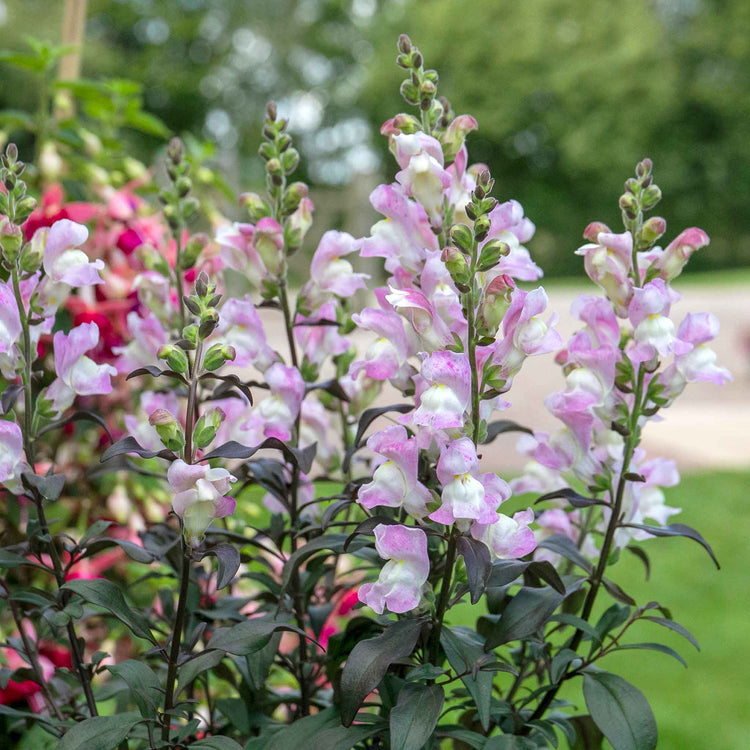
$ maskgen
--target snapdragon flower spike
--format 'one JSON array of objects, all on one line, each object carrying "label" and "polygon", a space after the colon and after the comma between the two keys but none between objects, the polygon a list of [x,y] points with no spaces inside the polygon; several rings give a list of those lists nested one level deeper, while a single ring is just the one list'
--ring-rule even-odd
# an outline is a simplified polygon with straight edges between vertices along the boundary
[{"label": "snapdragon flower spike", "polygon": [[90,262],[85,252],[79,248],[88,239],[88,228],[65,218],[54,223],[49,230],[41,229],[36,231],[47,232],[43,260],[43,267],[49,279],[55,283],[62,283],[72,287],[78,287],[103,283],[98,272],[104,268],[104,262],[100,259]]},{"label": "snapdragon flower spike", "polygon": [[197,464],[188,464],[180,458],[171,464],[166,477],[174,494],[172,501],[173,511],[182,518],[184,538],[190,547],[199,546],[208,527],[214,519],[228,516],[234,512],[236,503],[233,498],[226,496],[236,479],[226,469]]},{"label": "snapdragon flower spike", "polygon": [[12,492],[16,493],[21,491],[20,475],[26,468],[24,460],[23,436],[20,427],[14,422],[0,419],[0,483]]},{"label": "snapdragon flower spike", "polygon": [[422,598],[422,589],[429,575],[430,565],[427,550],[427,536],[421,529],[399,525],[389,525],[379,524],[374,530],[376,549],[380,557],[388,561],[381,570],[377,582],[364,584],[359,588],[358,595],[360,601],[369,606],[378,614],[382,614],[386,608],[393,613],[401,614],[417,608]]},{"label": "snapdragon flower spike", "polygon": [[360,487],[358,495],[358,502],[368,509],[380,506],[402,508],[410,515],[421,520],[428,512],[427,506],[432,500],[430,492],[418,479],[418,449],[416,437],[408,437],[405,427],[398,425],[393,425],[371,436],[367,442],[367,448],[385,459],[375,469],[371,482]]},{"label": "snapdragon flower spike", "polygon": [[442,449],[437,466],[437,475],[443,487],[441,497],[442,503],[439,509],[429,515],[430,519],[449,526],[455,523],[459,529],[468,530],[473,521],[483,524],[495,523],[497,516],[497,507],[511,496],[511,490],[507,483],[493,472],[480,474],[476,446],[467,436],[450,443]]},{"label": "snapdragon flower spike", "polygon": [[59,414],[72,405],[76,395],[104,395],[112,392],[111,376],[116,375],[118,371],[109,364],[98,365],[84,354],[97,346],[99,339],[99,327],[94,323],[86,323],[71,330],[68,335],[58,331],[53,338],[55,365],[57,377],[47,390],[46,397],[52,401],[52,408]]}]

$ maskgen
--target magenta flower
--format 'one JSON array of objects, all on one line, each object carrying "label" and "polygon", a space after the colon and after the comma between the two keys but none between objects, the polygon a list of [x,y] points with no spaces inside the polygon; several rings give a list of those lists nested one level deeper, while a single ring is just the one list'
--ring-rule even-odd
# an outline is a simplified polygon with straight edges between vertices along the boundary
[{"label": "magenta flower", "polygon": [[225,469],[196,464],[188,464],[180,458],[171,464],[168,470],[167,479],[174,494],[172,504],[174,512],[182,518],[185,538],[190,546],[197,547],[202,540],[206,530],[214,519],[229,516],[235,511],[235,499],[225,496],[236,479]]},{"label": "magenta flower", "polygon": [[0,419],[0,483],[12,492],[20,492],[22,489],[20,481],[20,474],[27,469],[24,460],[23,437],[20,427],[14,422]]},{"label": "magenta flower", "polygon": [[[88,238],[87,227],[63,218],[52,225],[47,234],[43,258],[43,269],[52,282],[66,284],[71,287],[79,287],[103,282],[98,272],[104,268],[104,262],[99,259],[91,263],[86,253],[79,248]],[[48,230],[41,229],[37,232],[45,232]]]},{"label": "magenta flower", "polygon": [[399,425],[393,425],[371,436],[367,442],[367,448],[385,459],[376,469],[371,482],[359,488],[358,503],[369,509],[379,506],[399,508],[403,507],[412,517],[421,518],[427,514],[427,506],[432,500],[429,490],[418,481],[418,450],[416,438],[407,436],[406,429]]},{"label": "magenta flower", "polygon": [[497,520],[491,525],[476,523],[472,526],[471,533],[473,537],[484,542],[494,557],[501,559],[518,558],[530,553],[536,548],[537,542],[533,531],[529,528],[529,524],[534,520],[534,511],[530,508],[516,513],[511,517],[497,513]]},{"label": "magenta flower", "polygon": [[56,333],[53,340],[54,348],[55,368],[57,377],[47,389],[46,398],[51,399],[55,412],[60,413],[73,404],[76,395],[102,395],[110,393],[112,389],[110,377],[117,374],[117,370],[109,364],[98,365],[84,354],[97,346],[99,339],[99,328],[94,322],[83,324],[73,329],[67,335],[61,332]]},{"label": "magenta flower", "polygon": [[430,515],[430,519],[446,525],[457,523],[462,530],[468,530],[472,520],[484,524],[491,524],[495,522],[499,505],[511,496],[511,490],[507,483],[494,473],[480,474],[476,448],[473,442],[467,437],[463,437],[443,447],[437,466],[438,478],[443,486],[441,507]]},{"label": "magenta flower", "polygon": [[358,242],[347,232],[327,231],[323,236],[313,256],[310,270],[312,279],[321,290],[345,298],[352,296],[359,289],[366,288],[365,279],[369,278],[368,274],[354,272],[351,263],[342,258],[358,249]]},{"label": "magenta flower", "polygon": [[415,609],[421,601],[422,589],[427,580],[430,568],[427,550],[427,536],[421,529],[397,525],[386,525],[380,524],[374,528],[376,550],[382,559],[389,560],[382,569],[376,583],[365,583],[358,589],[359,600],[381,615],[386,607],[392,612],[399,614]]},{"label": "magenta flower", "polygon": [[468,359],[465,354],[446,350],[435,352],[424,359],[420,375],[426,386],[419,396],[419,406],[409,419],[415,425],[428,426],[436,430],[459,428],[464,426],[464,414],[469,404],[471,387],[471,375]]}]

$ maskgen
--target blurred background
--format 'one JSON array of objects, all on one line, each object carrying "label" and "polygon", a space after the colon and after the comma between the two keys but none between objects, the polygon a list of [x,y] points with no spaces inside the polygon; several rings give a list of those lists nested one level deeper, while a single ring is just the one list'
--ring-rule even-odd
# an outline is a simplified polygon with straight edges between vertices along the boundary
[{"label": "blurred background", "polygon": [[[538,228],[529,249],[545,272],[552,307],[560,312],[563,336],[573,330],[565,312],[583,282],[580,259],[573,254],[586,224],[597,219],[619,229],[618,197],[637,160],[650,155],[664,198],[658,212],[669,219],[668,239],[687,226],[698,225],[711,235],[711,246],[694,255],[678,286],[686,297],[675,311],[678,319],[688,310],[711,310],[719,316],[723,330],[716,344],[720,364],[730,367],[736,380],[728,389],[696,385],[647,436],[648,452],[676,459],[686,480],[666,494],[669,503],[685,510],[679,520],[699,528],[713,546],[725,569],[713,572],[699,547],[683,540],[664,541],[653,549],[651,582],[644,582],[642,571],[628,564],[619,581],[640,600],[657,598],[694,632],[704,648],[702,656],[687,654],[690,670],[659,657],[630,659],[619,669],[646,692],[659,718],[662,749],[750,747],[750,711],[740,664],[747,662],[750,550],[747,544],[750,449],[750,5],[746,0],[523,0],[87,0],[0,0],[0,130],[18,142],[23,156],[34,149],[34,114],[50,91],[58,66],[39,62],[50,48],[29,47],[27,35],[57,46],[72,33],[64,9],[85,9],[80,77],[75,93],[87,112],[118,131],[118,139],[102,139],[106,150],[132,153],[147,165],[160,158],[170,133],[178,133],[224,177],[231,191],[262,188],[262,165],[256,155],[263,109],[268,98],[277,100],[303,155],[301,178],[312,184],[317,231],[310,234],[308,253],[323,229],[340,228],[364,236],[376,218],[366,202],[371,189],[396,171],[378,127],[405,107],[397,92],[403,73],[394,65],[398,33],[407,32],[440,75],[440,93],[450,98],[456,112],[475,115],[481,128],[468,141],[471,158],[491,166],[499,199],[518,198]],[[513,389],[513,419],[542,429],[552,423],[542,398],[560,385],[550,361],[528,361],[529,370]],[[57,142],[87,160],[81,136],[61,127]],[[492,467],[515,471],[512,443],[499,443]],[[239,219],[240,211],[227,200],[220,210]]]}]

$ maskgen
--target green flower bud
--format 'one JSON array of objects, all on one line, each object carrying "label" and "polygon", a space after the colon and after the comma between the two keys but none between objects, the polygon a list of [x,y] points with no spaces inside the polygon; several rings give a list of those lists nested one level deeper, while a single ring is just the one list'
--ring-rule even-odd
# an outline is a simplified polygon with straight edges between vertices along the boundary
[{"label": "green flower bud", "polygon": [[215,329],[219,321],[219,314],[217,310],[213,308],[209,308],[208,310],[204,311],[201,315],[198,331],[199,338],[204,339],[208,338]]},{"label": "green flower bud", "polygon": [[479,271],[486,271],[496,266],[499,261],[500,257],[506,256],[510,252],[510,248],[508,244],[497,239],[494,239],[487,242],[482,248],[479,259]]},{"label": "green flower bud", "polygon": [[32,241],[26,244],[21,254],[20,262],[21,270],[27,273],[35,273],[41,266],[43,260],[44,250],[44,246],[43,241],[38,241],[34,242],[32,238]]},{"label": "green flower bud", "polygon": [[293,148],[289,148],[281,155],[281,162],[285,175],[291,175],[296,170],[300,160],[299,152]]},{"label": "green flower bud", "polygon": [[452,227],[450,232],[452,241],[457,247],[466,252],[469,252],[473,246],[474,238],[472,231],[469,227],[464,224],[457,224]]},{"label": "green flower bud", "polygon": [[204,357],[203,366],[206,371],[214,371],[221,367],[228,361],[234,361],[236,354],[234,347],[225,344],[217,343],[210,347]]},{"label": "green flower bud", "polygon": [[192,188],[192,182],[190,178],[185,176],[180,176],[175,182],[175,188],[179,197],[182,198],[188,194]]},{"label": "green flower bud", "polygon": [[37,205],[37,201],[31,196],[24,196],[16,205],[15,220],[18,224],[22,224],[31,214],[35,209]]},{"label": "green flower bud", "polygon": [[419,91],[416,85],[411,80],[405,80],[401,85],[400,92],[405,101],[410,104],[415,105],[419,102]]},{"label": "green flower bud", "polygon": [[21,227],[7,220],[3,219],[0,225],[0,245],[2,248],[4,257],[10,263],[14,263],[23,244],[24,240],[23,234]]},{"label": "green flower bud", "polygon": [[198,338],[198,325],[192,324],[183,328],[182,335],[184,339],[194,346],[198,345],[197,344]]},{"label": "green flower bud", "polygon": [[179,264],[181,270],[188,270],[194,266],[202,252],[209,243],[209,239],[207,235],[203,234],[196,234],[189,238],[180,255]]},{"label": "green flower bud", "polygon": [[619,206],[629,219],[634,219],[638,214],[639,208],[637,199],[630,193],[624,193],[619,200]]},{"label": "green flower bud", "polygon": [[199,418],[194,428],[193,437],[193,442],[197,448],[202,449],[208,446],[213,440],[226,415],[220,408],[216,407],[209,410]]},{"label": "green flower bud", "polygon": [[646,221],[641,229],[639,238],[641,247],[651,247],[666,231],[666,221],[661,217],[654,216]]},{"label": "green flower bud", "polygon": [[158,350],[157,355],[159,359],[165,360],[169,368],[173,371],[182,374],[188,373],[188,361],[187,356],[183,350],[174,345],[164,345]]},{"label": "green flower bud", "polygon": [[474,235],[477,241],[481,241],[487,237],[491,227],[491,221],[487,215],[481,215],[475,220],[474,229]]},{"label": "green flower bud", "polygon": [[270,205],[256,193],[250,192],[240,194],[239,201],[240,205],[244,207],[248,212],[252,221],[256,223],[261,219],[270,216],[272,212]]},{"label": "green flower bud", "polygon": [[206,298],[209,294],[213,294],[215,287],[210,284],[210,280],[207,274],[202,271],[197,276],[194,287],[196,295],[200,298]]},{"label": "green flower bud", "polygon": [[653,163],[651,159],[647,158],[637,164],[635,171],[638,178],[642,179],[651,175],[653,167]]},{"label": "green flower bud", "polygon": [[185,444],[185,440],[182,427],[173,415],[168,411],[164,409],[157,409],[149,416],[149,422],[156,430],[162,442],[167,449],[177,453],[181,451]]},{"label": "green flower bud", "polygon": [[309,196],[309,190],[306,184],[301,182],[295,182],[288,186],[284,194],[281,207],[282,213],[286,215],[295,211],[299,205],[302,199]]},{"label": "green flower bud", "polygon": [[660,188],[656,185],[651,184],[644,190],[641,199],[641,203],[644,210],[649,210],[656,206],[662,198],[662,194]]},{"label": "green flower bud", "polygon": [[466,285],[470,283],[471,279],[471,270],[466,256],[457,247],[449,246],[444,249],[441,256],[441,260],[445,263],[447,269],[455,283],[459,285]]}]

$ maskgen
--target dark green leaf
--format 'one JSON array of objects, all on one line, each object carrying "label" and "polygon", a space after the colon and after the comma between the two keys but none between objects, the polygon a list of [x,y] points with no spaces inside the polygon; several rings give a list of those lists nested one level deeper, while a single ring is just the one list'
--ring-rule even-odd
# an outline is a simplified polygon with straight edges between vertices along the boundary
[{"label": "dark green leaf", "polygon": [[596,498],[589,497],[581,495],[570,488],[562,488],[549,493],[538,498],[535,502],[535,504],[552,499],[562,498],[567,500],[573,508],[583,508],[598,505],[608,506],[609,504],[603,500]]},{"label": "dark green leaf", "polygon": [[268,438],[256,447],[247,447],[235,441],[229,441],[225,443],[201,458],[201,461],[215,458],[244,459],[249,458],[262,449],[276,449],[281,451],[289,462],[298,466],[303,473],[309,473],[316,454],[317,448],[316,444],[308,446],[303,449],[292,448],[277,438]]},{"label": "dark green leaf", "polygon": [[339,721],[335,708],[327,708],[316,714],[302,718],[276,732],[264,746],[262,750],[292,750],[298,748],[308,748],[312,750],[316,747],[311,741],[316,734],[325,729],[339,726]]},{"label": "dark green leaf", "polygon": [[143,458],[149,458],[158,457],[170,460],[174,460],[178,457],[173,452],[166,449],[155,451],[147,450],[140,445],[135,438],[131,436],[127,436],[115,442],[106,449],[100,458],[100,462],[105,462],[117,456],[125,454],[135,454]]},{"label": "dark green leaf", "polygon": [[618,651],[632,649],[640,649],[657,651],[671,656],[674,658],[687,668],[688,665],[682,656],[672,648],[663,644],[652,642],[643,642],[639,643],[632,643],[620,645],[614,650]]},{"label": "dark green leaf", "polygon": [[592,671],[584,673],[584,698],[593,720],[612,745],[615,750],[652,750],[657,745],[657,727],[652,711],[646,699],[638,689],[619,676],[605,672]]},{"label": "dark green leaf", "polygon": [[362,440],[367,429],[376,418],[384,414],[391,412],[406,414],[414,408],[412,404],[399,404],[380,407],[375,407],[367,409],[363,412],[359,420],[357,432],[355,438],[354,445],[358,447]]},{"label": "dark green leaf", "polygon": [[488,423],[487,427],[487,434],[481,442],[481,444],[488,444],[501,434],[508,432],[521,432],[533,435],[533,431],[510,420],[499,420]]},{"label": "dark green leaf", "polygon": [[593,571],[593,565],[580,552],[574,542],[564,535],[559,534],[555,534],[546,538],[539,543],[539,546],[550,550],[574,563],[589,573]]},{"label": "dark green leaf", "polygon": [[646,621],[653,622],[671,630],[679,634],[687,640],[698,650],[700,650],[699,644],[695,638],[685,627],[674,621],[666,618],[646,616],[641,618],[641,621]]},{"label": "dark green leaf", "polygon": [[530,739],[518,736],[505,734],[492,737],[488,739],[484,746],[484,750],[538,750],[538,745]]},{"label": "dark green leaf", "polygon": [[159,679],[145,663],[133,659],[129,659],[114,665],[108,666],[107,669],[116,676],[121,678],[128,686],[137,704],[142,717],[154,718],[162,700],[162,691]]},{"label": "dark green leaf", "polygon": [[629,595],[618,585],[612,581],[606,578],[602,578],[602,584],[607,591],[613,598],[622,603],[631,606],[636,606],[636,601]]},{"label": "dark green leaf", "polygon": [[142,721],[142,717],[138,713],[132,712],[110,716],[99,716],[86,719],[70,728],[58,744],[58,750],[113,750],[127,737],[132,728]]},{"label": "dark green leaf", "polygon": [[393,622],[379,636],[361,641],[353,648],[345,664],[341,679],[341,712],[342,722],[346,727],[352,724],[363,701],[380,683],[392,663],[411,654],[422,628],[422,621],[410,618]]},{"label": "dark green leaf", "polygon": [[558,622],[574,627],[600,644],[602,637],[593,625],[579,617],[568,613],[562,613],[551,616],[549,621]]},{"label": "dark green leaf", "polygon": [[65,485],[66,479],[64,474],[53,474],[44,476],[38,475],[32,472],[23,472],[21,476],[22,482],[27,489],[36,490],[43,499],[48,502],[54,502],[60,497]]},{"label": "dark green leaf", "polygon": [[462,675],[461,680],[474,701],[480,721],[486,732],[489,727],[492,696],[493,673],[484,671],[475,671],[475,665],[486,655],[483,641],[479,635],[468,627],[443,627],[441,633],[441,644],[451,667],[457,674]]},{"label": "dark green leaf", "polygon": [[135,543],[128,540],[107,537],[89,542],[86,546],[85,557],[93,556],[106,549],[116,546],[120,547],[128,557],[137,562],[147,564],[151,563],[158,559],[159,555]]},{"label": "dark green leaf", "polygon": [[46,425],[39,430],[37,434],[40,436],[49,432],[63,427],[74,422],[81,421],[93,422],[99,425],[105,432],[112,443],[114,441],[108,426],[103,418],[99,415],[93,412],[86,410],[78,410],[72,415],[62,420],[59,420]]},{"label": "dark green leaf", "polygon": [[698,531],[687,525],[676,523],[660,527],[642,524],[634,524],[623,524],[624,527],[639,529],[645,531],[654,536],[661,537],[666,537],[679,536],[689,538],[700,544],[706,550],[718,569],[720,569],[719,563],[711,547]]},{"label": "dark green leaf", "polygon": [[316,389],[325,391],[336,398],[347,403],[350,400],[348,396],[337,379],[333,378],[325,381],[313,384],[308,384],[306,387],[306,393]]},{"label": "dark green leaf", "polygon": [[347,727],[340,726],[325,728],[312,737],[309,747],[322,748],[329,750],[349,750],[364,741],[378,734],[385,728],[383,724],[379,723],[374,725],[370,724],[360,724]]},{"label": "dark green leaf", "polygon": [[397,704],[390,712],[390,734],[391,750],[421,750],[426,746],[435,728],[442,709],[444,698],[443,688],[437,685],[407,684],[399,691]]},{"label": "dark green leaf", "polygon": [[[482,750],[487,740],[483,735],[473,731],[459,727],[452,727],[440,726],[437,731],[437,738],[448,738],[467,745],[475,750]],[[455,746],[460,747],[460,745]]]},{"label": "dark green leaf", "polygon": [[126,377],[127,380],[146,375],[156,378],[163,376],[176,380],[186,385],[189,384],[185,377],[181,374],[172,370],[163,370],[156,366],[144,366],[129,373]]},{"label": "dark green leaf", "polygon": [[27,564],[31,564],[33,563],[24,557],[13,552],[5,550],[0,550],[0,568],[12,568]]},{"label": "dark green leaf", "polygon": [[231,583],[236,574],[241,562],[240,554],[235,546],[228,544],[219,544],[206,550],[205,555],[217,556],[218,564],[217,589],[222,589]]},{"label": "dark green leaf", "polygon": [[508,642],[528,637],[534,635],[548,620],[563,600],[564,596],[550,587],[540,588],[522,588],[513,598],[503,611],[501,618],[491,629],[488,635],[485,648],[489,650]]},{"label": "dark green leaf", "polygon": [[559,651],[552,660],[550,670],[550,676],[552,684],[558,684],[566,672],[569,666],[573,661],[578,660],[582,662],[581,657],[576,653],[570,649],[564,648]]},{"label": "dark green leaf", "polygon": [[457,553],[464,558],[469,588],[471,604],[476,604],[483,594],[491,572],[491,560],[489,550],[484,543],[471,537],[459,536],[457,540]]},{"label": "dark green leaf", "polygon": [[187,687],[202,673],[217,666],[225,656],[225,651],[208,649],[190,658],[190,659],[179,666],[178,675],[178,681],[175,695],[179,695],[183,689]]},{"label": "dark green leaf", "polygon": [[238,623],[231,627],[216,629],[209,643],[209,648],[244,656],[252,654],[260,650],[270,641],[273,634],[278,631],[290,631],[304,636],[323,649],[316,641],[295,626],[282,622],[261,618],[255,618]]},{"label": "dark green leaf", "polygon": [[105,579],[95,579],[89,580],[77,579],[68,581],[60,587],[69,590],[77,594],[91,604],[104,608],[125,624],[135,635],[148,640],[156,646],[156,641],[151,633],[148,620],[128,604],[118,586],[112,582]]}]

